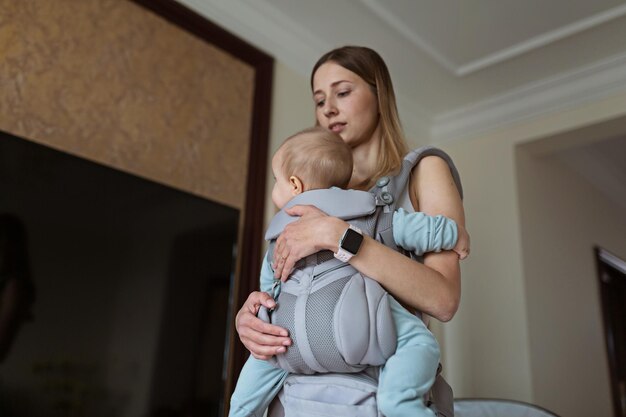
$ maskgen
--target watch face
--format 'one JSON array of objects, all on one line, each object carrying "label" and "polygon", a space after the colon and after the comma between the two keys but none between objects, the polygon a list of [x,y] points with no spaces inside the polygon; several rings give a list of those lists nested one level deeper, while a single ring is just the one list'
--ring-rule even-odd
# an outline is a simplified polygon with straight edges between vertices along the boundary
[{"label": "watch face", "polygon": [[363,236],[359,233],[351,229],[347,229],[345,234],[341,243],[341,247],[349,252],[353,254],[357,253],[360,247],[363,240]]}]

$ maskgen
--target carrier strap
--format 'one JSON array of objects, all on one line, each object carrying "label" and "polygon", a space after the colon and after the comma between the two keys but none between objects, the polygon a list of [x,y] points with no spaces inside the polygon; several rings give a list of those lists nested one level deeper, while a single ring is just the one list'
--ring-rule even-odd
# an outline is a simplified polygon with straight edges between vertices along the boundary
[{"label": "carrier strap", "polygon": [[394,176],[385,176],[378,179],[374,187],[369,191],[375,195],[375,200],[382,209],[378,217],[375,232],[376,239],[395,250],[399,250],[393,239],[392,219],[394,211],[398,209],[398,205],[407,189],[412,170],[424,157],[431,156],[437,156],[443,159],[447,163],[460,195],[463,199],[463,191],[459,174],[450,156],[442,150],[432,146],[423,146],[408,153],[403,160],[400,172]]},{"label": "carrier strap", "polygon": [[[327,214],[345,220],[353,219],[371,215],[376,209],[375,197],[370,193],[365,191],[351,190],[345,190],[333,187],[334,188],[312,190],[304,192],[289,201],[284,208],[288,208],[298,205],[314,205]],[[285,226],[294,221],[298,220],[298,217],[289,216],[283,209],[274,216],[266,232],[265,237],[266,240],[276,239],[282,232]]]}]

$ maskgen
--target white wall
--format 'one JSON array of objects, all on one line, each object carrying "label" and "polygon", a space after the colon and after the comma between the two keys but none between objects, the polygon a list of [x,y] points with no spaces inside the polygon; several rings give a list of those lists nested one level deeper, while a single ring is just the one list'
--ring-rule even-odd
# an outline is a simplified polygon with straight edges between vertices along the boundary
[{"label": "white wall", "polygon": [[626,260],[626,218],[624,210],[554,156],[536,155],[527,146],[518,148],[516,159],[519,185],[521,230],[525,277],[533,393],[535,401],[565,416],[609,416],[612,412],[608,367],[599,297],[598,280],[593,249],[594,245],[599,245]]},{"label": "white wall", "polygon": [[[465,189],[465,205],[467,224],[472,237],[472,256],[462,264],[463,290],[460,310],[451,322],[443,326],[444,340],[444,366],[457,396],[501,397],[533,402],[549,407],[564,415],[603,415],[595,413],[571,414],[572,410],[587,402],[593,407],[599,400],[603,411],[607,396],[593,397],[589,392],[606,387],[601,370],[589,373],[577,372],[578,381],[559,375],[559,385],[549,384],[552,380],[545,378],[547,370],[558,372],[573,366],[565,355],[558,356],[554,352],[569,350],[572,338],[583,337],[582,332],[561,337],[554,328],[548,329],[544,324],[545,316],[536,314],[536,308],[545,307],[543,299],[537,295],[545,289],[536,271],[555,271],[551,256],[545,256],[537,262],[535,252],[527,252],[528,246],[522,237],[529,220],[520,215],[528,208],[528,193],[520,193],[519,175],[529,175],[527,163],[519,173],[516,169],[516,146],[532,141],[539,141],[536,147],[545,153],[547,149],[567,146],[586,140],[598,140],[613,134],[619,128],[626,133],[626,125],[620,117],[626,115],[626,94],[620,94],[555,113],[542,115],[477,137],[439,145],[450,153],[459,168]],[[549,180],[540,175],[524,178],[523,189],[529,190],[562,182],[570,176],[555,168],[555,177]],[[583,322],[586,329],[595,329],[584,337],[599,337],[599,323],[592,307],[586,307]],[[559,297],[550,297],[555,309],[572,304],[569,290]],[[571,188],[561,191],[560,197],[576,195],[580,187],[570,184]],[[573,244],[563,251],[568,257],[576,255],[581,249]],[[589,366],[604,366],[603,358],[589,356]],[[584,246],[598,236],[599,231],[586,236]],[[546,203],[555,205],[557,211],[564,208],[557,199]],[[580,395],[580,383],[587,383],[588,393]],[[529,235],[537,242],[547,237],[537,233]],[[541,337],[551,332],[553,339],[542,344]],[[595,279],[595,273],[586,267],[587,279]],[[602,241],[612,242],[616,238],[600,235]],[[549,352],[549,358],[559,360],[546,369]],[[573,303],[580,303],[582,295],[578,295]],[[598,355],[596,339],[593,350]],[[551,227],[552,239],[557,231]]]},{"label": "white wall", "polygon": [[274,73],[270,135],[270,147],[268,153],[265,216],[265,225],[266,227],[276,211],[271,199],[271,192],[274,182],[271,170],[271,161],[274,153],[286,138],[297,132],[315,124],[314,107],[308,79],[293,71],[279,61],[275,61]]},{"label": "white wall", "polygon": [[455,317],[450,323],[443,325],[443,357],[444,371],[458,397],[474,397],[478,396],[512,398],[529,401],[531,397],[531,391],[526,324],[526,304],[523,296],[524,290],[519,232],[513,149],[511,143],[505,140],[482,139],[471,142],[461,142],[445,148],[453,158],[460,172],[464,189],[464,205],[466,213],[466,225],[471,235],[472,254],[468,260],[462,262],[462,290],[461,305]]}]

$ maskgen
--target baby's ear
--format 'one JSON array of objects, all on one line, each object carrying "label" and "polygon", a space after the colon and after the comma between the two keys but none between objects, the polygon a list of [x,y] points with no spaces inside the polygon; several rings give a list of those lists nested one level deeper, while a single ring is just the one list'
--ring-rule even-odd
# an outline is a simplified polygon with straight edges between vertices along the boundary
[{"label": "baby's ear", "polygon": [[291,176],[289,179],[292,193],[295,196],[300,194],[304,191],[302,182],[299,178],[295,176]]}]

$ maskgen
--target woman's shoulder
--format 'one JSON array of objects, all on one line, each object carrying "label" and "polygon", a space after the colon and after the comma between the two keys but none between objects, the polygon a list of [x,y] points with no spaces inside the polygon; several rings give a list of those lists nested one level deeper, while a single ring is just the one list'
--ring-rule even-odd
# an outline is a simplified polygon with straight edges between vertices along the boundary
[{"label": "woman's shoulder", "polygon": [[461,201],[463,193],[459,174],[450,156],[444,151],[438,148],[428,146],[411,151],[404,160],[411,170],[408,186],[406,190],[411,203],[415,209],[432,215],[437,214],[444,214],[450,217],[457,217],[457,208],[462,205]]},{"label": "woman's shoulder", "polygon": [[405,161],[408,161],[411,167],[411,177],[412,189],[418,190],[426,188],[431,189],[435,189],[440,186],[445,186],[453,183],[462,199],[463,191],[459,173],[450,155],[441,149],[431,146],[425,146],[413,150],[405,157]]},{"label": "woman's shoulder", "polygon": [[[414,167],[421,166],[423,165],[423,161],[428,161],[426,165],[444,163],[449,166],[454,166],[454,162],[448,153],[438,147],[427,145],[412,149],[404,156],[404,163],[408,163]],[[440,161],[438,162],[431,162],[433,161]]]}]

